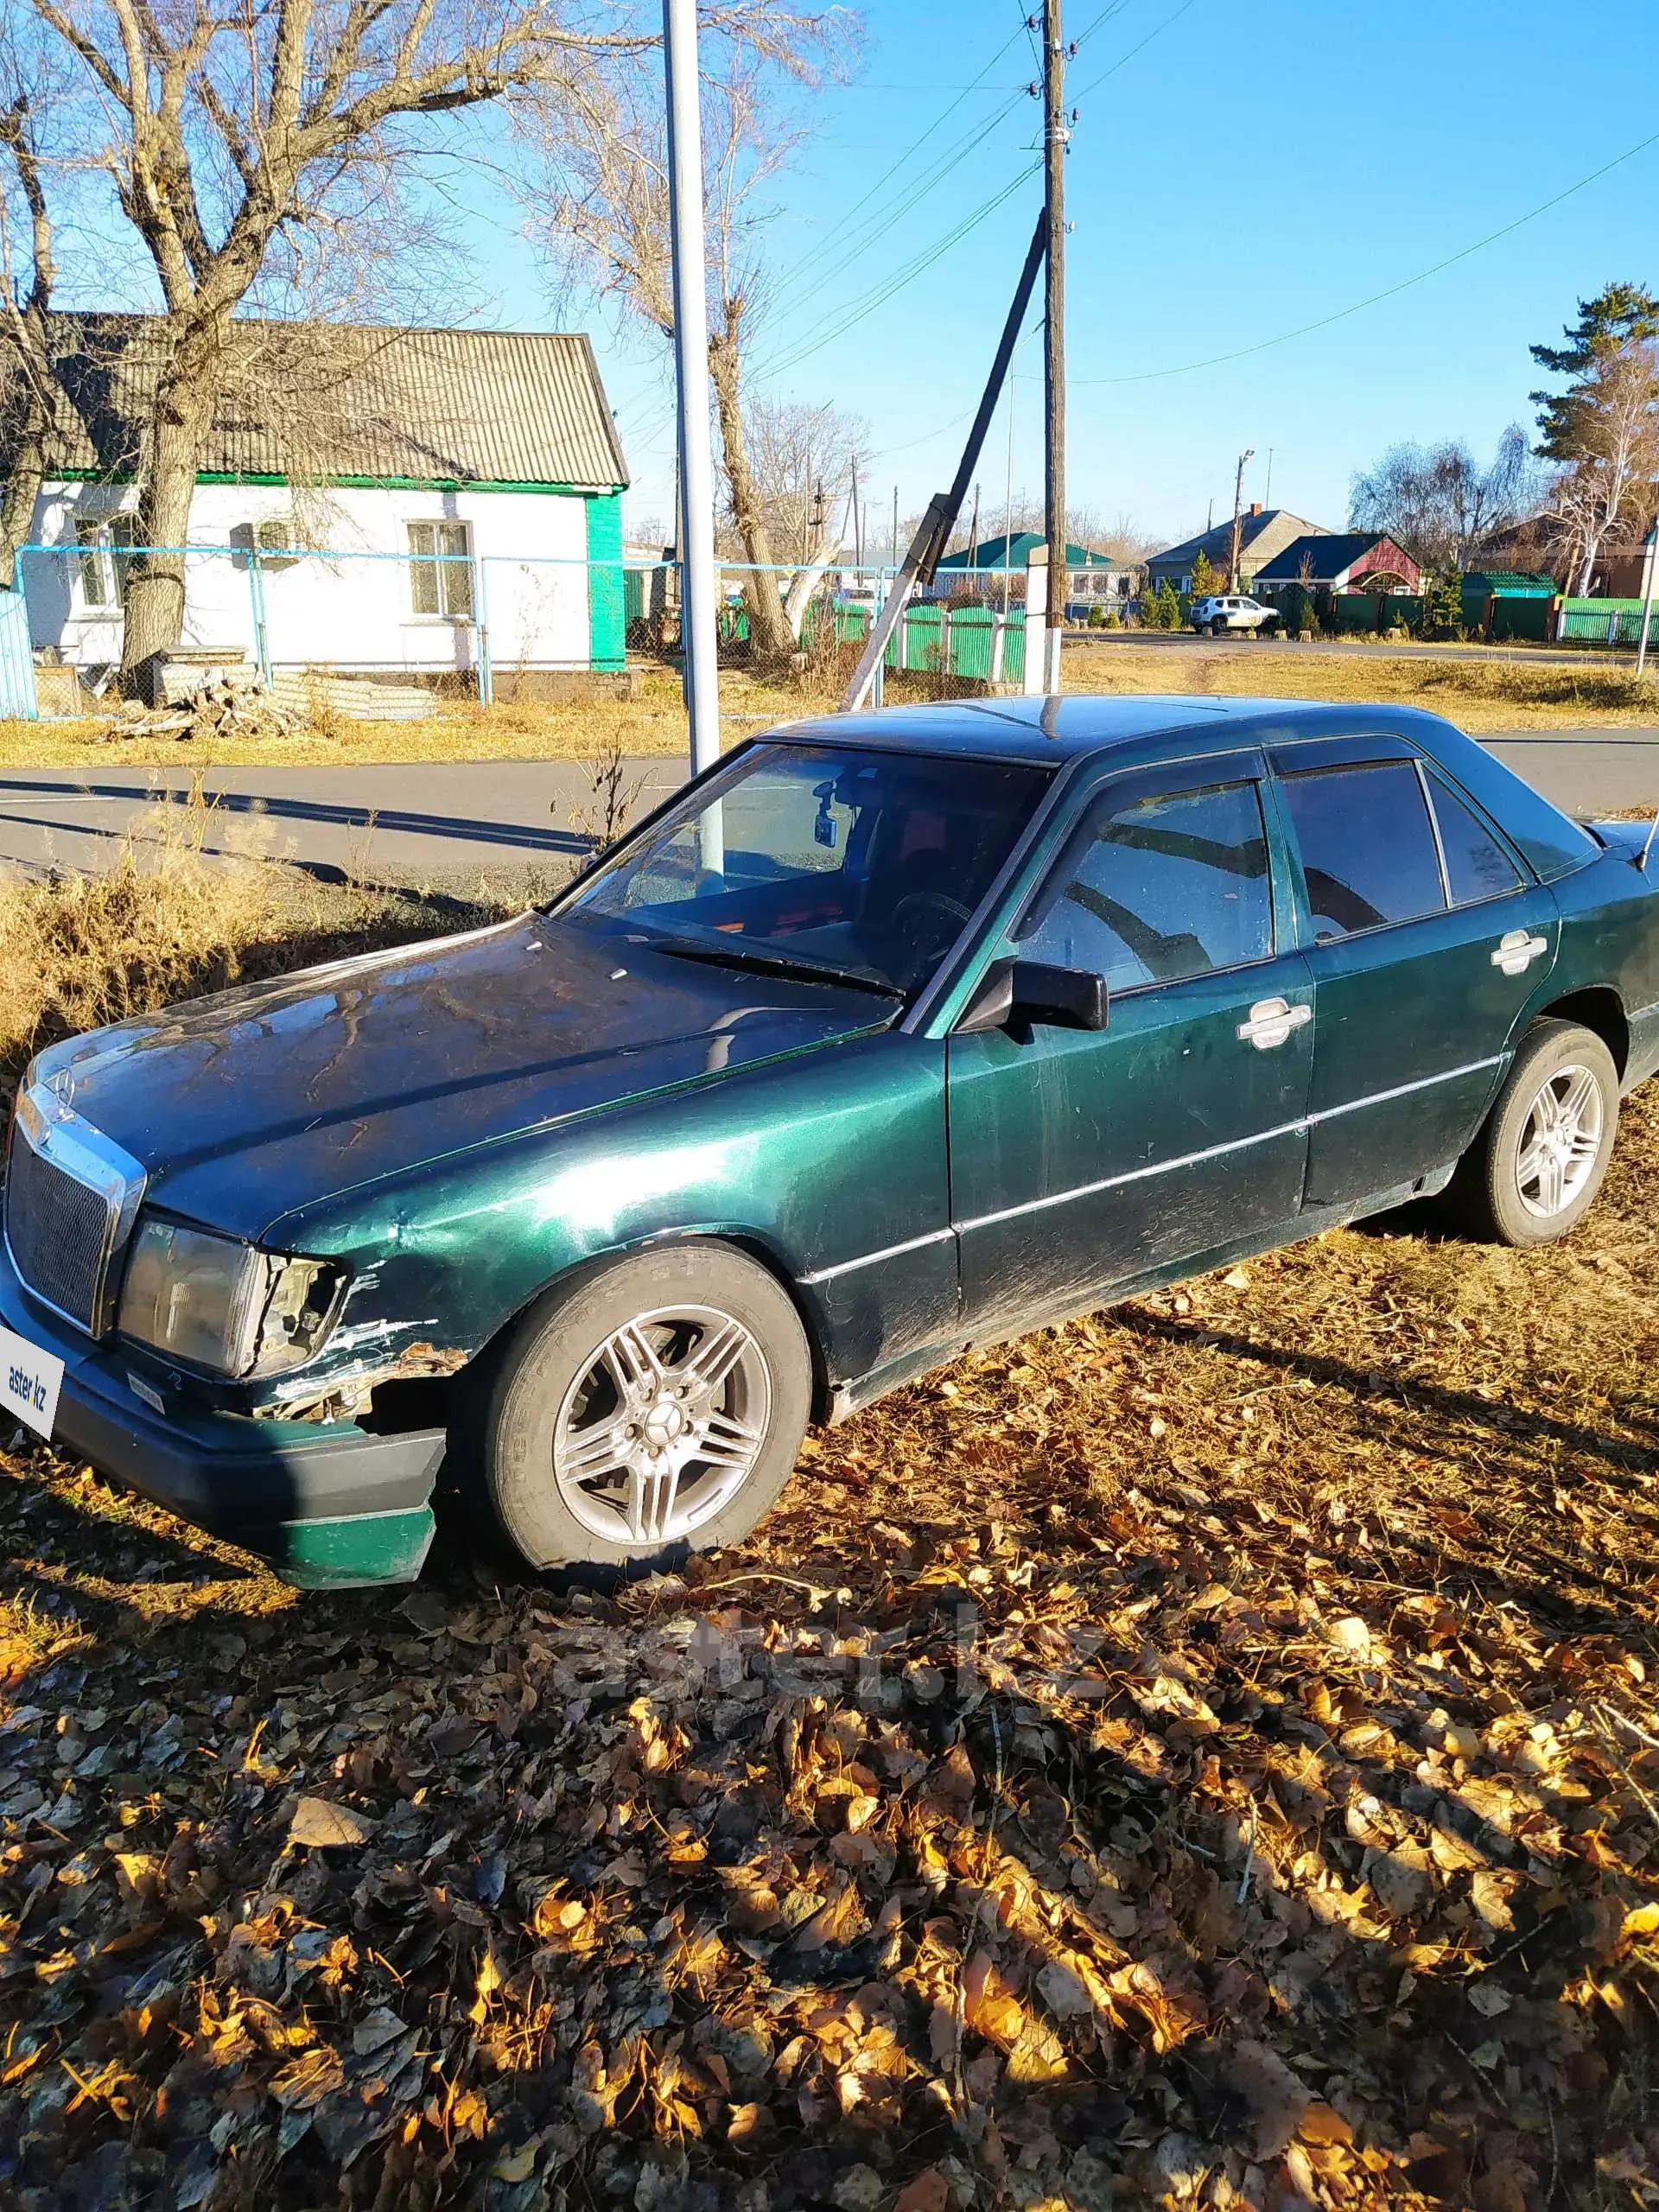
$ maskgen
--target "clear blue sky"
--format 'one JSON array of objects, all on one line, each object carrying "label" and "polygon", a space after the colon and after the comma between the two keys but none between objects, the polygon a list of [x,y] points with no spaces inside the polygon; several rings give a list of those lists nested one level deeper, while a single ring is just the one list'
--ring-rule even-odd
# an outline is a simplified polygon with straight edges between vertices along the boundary
[{"label": "clear blue sky", "polygon": [[[1608,0],[1577,17],[1538,0],[1417,0],[1294,15],[1207,0],[1068,0],[1066,35],[1083,40],[1068,85],[1080,114],[1068,168],[1071,499],[1173,537],[1230,509],[1236,455],[1253,446],[1245,498],[1271,499],[1329,526],[1343,524],[1350,474],[1395,439],[1466,436],[1484,456],[1510,419],[1531,423],[1529,341],[1554,337],[1581,296],[1618,276],[1659,284],[1659,143],[1440,274],[1309,334],[1183,375],[1166,372],[1276,338],[1402,282],[1527,214],[1659,129],[1659,10],[1651,0]],[[880,509],[913,512],[950,474],[1039,204],[1037,103],[1018,94],[1038,67],[1016,0],[869,0],[863,62],[854,82],[823,97],[817,128],[776,189],[768,254],[783,290],[753,357],[757,381],[805,402],[833,402],[869,423]],[[635,477],[634,517],[668,512],[673,460],[666,384],[654,357],[594,321],[595,336]],[[1022,344],[1015,397],[1014,486],[1040,489],[1040,340]],[[931,267],[852,327],[788,365],[1029,167],[1033,175]],[[988,124],[981,143],[855,257],[837,225],[862,228],[887,200],[903,201],[956,147]],[[994,516],[1007,483],[1007,422],[999,416],[981,467],[985,513]],[[913,142],[938,124],[915,157],[855,215],[854,207]],[[537,321],[528,286],[500,321]],[[500,238],[504,276],[517,251]]]}]

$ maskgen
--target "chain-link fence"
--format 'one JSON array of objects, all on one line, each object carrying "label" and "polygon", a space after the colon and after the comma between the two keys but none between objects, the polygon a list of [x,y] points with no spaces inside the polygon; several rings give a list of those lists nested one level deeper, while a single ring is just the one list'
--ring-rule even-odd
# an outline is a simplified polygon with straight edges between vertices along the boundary
[{"label": "chain-link fence", "polygon": [[[22,547],[0,649],[27,657],[41,713],[83,713],[120,690],[128,582],[144,555],[163,557],[182,575],[184,614],[180,641],[138,673],[140,691],[154,704],[181,697],[214,679],[251,680],[301,702],[326,677],[335,703],[384,717],[429,713],[435,694],[473,696],[484,704],[567,693],[573,677],[625,677],[630,670],[678,667],[681,582],[676,561],[634,555],[605,560],[472,551],[439,524],[411,530],[404,552],[268,545],[245,531],[243,543],[147,550],[112,531],[118,517],[70,543]],[[721,564],[717,628],[721,665],[772,678],[787,673],[832,690],[849,674],[894,584],[892,569],[841,563],[807,569]],[[883,675],[906,679],[904,689],[1020,685],[1024,674],[1026,571],[982,570],[914,599],[894,629]]]}]

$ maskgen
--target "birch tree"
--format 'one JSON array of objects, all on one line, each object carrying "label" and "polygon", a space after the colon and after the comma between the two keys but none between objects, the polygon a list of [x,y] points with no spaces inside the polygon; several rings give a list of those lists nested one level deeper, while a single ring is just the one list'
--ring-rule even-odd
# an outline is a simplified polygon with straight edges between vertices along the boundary
[{"label": "birch tree", "polygon": [[[785,6],[704,11],[702,101],[709,324],[709,363],[730,520],[748,567],[743,582],[752,641],[763,660],[785,657],[796,643],[775,575],[779,549],[745,377],[749,345],[766,304],[766,272],[758,235],[766,213],[765,188],[798,143],[790,98],[844,65],[853,21],[842,9],[803,13]],[[601,64],[569,97],[543,106],[537,142],[548,186],[535,200],[531,232],[562,281],[590,284],[665,342],[675,334],[665,124],[661,99],[623,66]]]},{"label": "birch tree", "polygon": [[1350,527],[1387,533],[1424,569],[1467,570],[1477,563],[1487,543],[1528,513],[1538,496],[1537,473],[1529,456],[1525,433],[1513,423],[1502,435],[1491,465],[1483,467],[1462,441],[1449,440],[1430,448],[1403,442],[1389,448],[1371,469],[1355,474],[1351,486]]},{"label": "birch tree", "polygon": [[1555,480],[1546,506],[1572,562],[1573,594],[1588,594],[1603,546],[1624,525],[1646,526],[1659,503],[1659,342],[1652,338],[1628,338],[1598,350],[1592,365],[1573,386],[1571,429],[1560,443],[1569,465]]}]

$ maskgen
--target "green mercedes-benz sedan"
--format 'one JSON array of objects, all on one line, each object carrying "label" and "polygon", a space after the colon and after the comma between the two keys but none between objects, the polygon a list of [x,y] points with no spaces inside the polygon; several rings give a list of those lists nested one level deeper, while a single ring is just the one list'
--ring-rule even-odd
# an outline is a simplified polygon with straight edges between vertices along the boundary
[{"label": "green mercedes-benz sedan", "polygon": [[1433,1192],[1476,1231],[1527,1246],[1569,1231],[1594,1198],[1612,1146],[1620,1094],[1659,1066],[1659,915],[1640,828],[1577,826],[1446,722],[1408,710],[1172,697],[982,702],[806,722],[745,744],[590,866],[552,906],[493,928],[239,990],[56,1046],[29,1070],[10,1131],[0,1285],[0,1402],[66,1448],[309,1583],[397,1580],[419,1571],[440,1480],[485,1497],[527,1562],[630,1565],[741,1538],[789,1478],[804,1433],[961,1351]]}]

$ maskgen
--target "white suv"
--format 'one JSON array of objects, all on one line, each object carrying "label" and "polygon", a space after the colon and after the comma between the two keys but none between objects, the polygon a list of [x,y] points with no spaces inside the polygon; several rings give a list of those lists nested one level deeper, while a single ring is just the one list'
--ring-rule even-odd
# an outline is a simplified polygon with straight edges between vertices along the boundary
[{"label": "white suv", "polygon": [[1217,638],[1234,631],[1262,635],[1271,634],[1281,620],[1277,609],[1265,606],[1249,597],[1239,595],[1208,596],[1193,602],[1190,613],[1191,627],[1196,632],[1208,632]]}]

